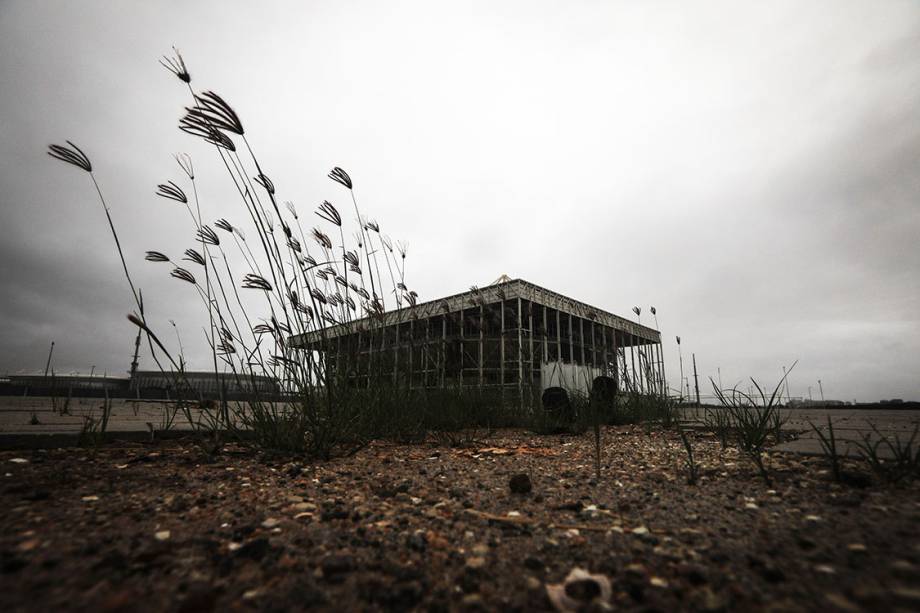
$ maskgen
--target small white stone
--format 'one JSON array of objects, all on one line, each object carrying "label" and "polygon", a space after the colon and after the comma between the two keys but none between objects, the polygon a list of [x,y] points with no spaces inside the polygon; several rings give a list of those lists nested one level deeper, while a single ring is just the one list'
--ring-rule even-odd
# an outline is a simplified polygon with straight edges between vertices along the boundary
[{"label": "small white stone", "polygon": [[632,534],[639,535],[643,535],[648,534],[649,531],[647,527],[643,525],[641,525],[631,530]]},{"label": "small white stone", "polygon": [[24,458],[16,457],[9,460],[10,462],[20,464],[29,463],[29,460]]},{"label": "small white stone", "polygon": [[95,495],[90,495],[82,497],[82,501],[87,502],[91,502],[100,500],[99,499],[99,497]]},{"label": "small white stone", "polygon": [[274,528],[278,526],[280,522],[278,519],[272,518],[268,518],[261,523],[262,527],[268,529]]},{"label": "small white stone", "polygon": [[156,540],[161,541],[168,541],[171,537],[171,532],[168,530],[163,530],[155,533],[154,536]]}]

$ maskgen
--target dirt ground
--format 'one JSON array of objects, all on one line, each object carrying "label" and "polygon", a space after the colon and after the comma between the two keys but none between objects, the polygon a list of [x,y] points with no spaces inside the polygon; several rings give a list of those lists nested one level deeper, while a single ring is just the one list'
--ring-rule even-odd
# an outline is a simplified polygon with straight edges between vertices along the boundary
[{"label": "dirt ground", "polygon": [[[834,484],[823,460],[773,452],[768,459],[773,482],[765,485],[747,459],[703,433],[691,434],[702,475],[697,485],[687,485],[683,446],[675,432],[646,432],[640,427],[605,428],[602,477],[595,478],[592,436],[539,436],[514,430],[482,435],[458,448],[445,441],[406,445],[374,444],[351,457],[319,463],[266,454],[231,444],[212,457],[191,441],[112,445],[96,450],[0,451],[0,559],[0,609],[7,611],[90,610],[98,611],[323,610],[553,610],[546,586],[560,584],[576,566],[610,580],[609,602],[594,601],[593,609],[659,610],[920,610],[920,481],[892,485],[875,482],[857,463],[849,463],[847,485]],[[596,582],[570,584],[567,594],[582,601],[598,591]]]}]

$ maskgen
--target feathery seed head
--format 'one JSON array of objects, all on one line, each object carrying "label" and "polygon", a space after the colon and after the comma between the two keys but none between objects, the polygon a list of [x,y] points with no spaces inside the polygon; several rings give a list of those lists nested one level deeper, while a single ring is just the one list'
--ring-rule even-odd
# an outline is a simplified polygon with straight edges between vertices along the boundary
[{"label": "feathery seed head", "polygon": [[265,291],[271,291],[273,286],[264,278],[256,274],[250,273],[245,276],[242,287],[248,289],[257,289]]},{"label": "feathery seed head", "polygon": [[169,258],[164,254],[160,252],[156,251],[147,251],[145,256],[145,260],[152,262],[170,262]]},{"label": "feathery seed head", "polygon": [[328,175],[328,177],[341,184],[349,189],[353,189],[353,184],[351,179],[345,171],[339,167],[335,167]]},{"label": "feathery seed head", "polygon": [[182,189],[172,181],[169,181],[165,184],[159,184],[157,187],[156,195],[185,204],[189,201]]},{"label": "feathery seed head", "polygon": [[53,144],[49,146],[48,154],[52,157],[80,168],[87,172],[92,172],[92,166],[90,161],[86,155],[75,144],[68,140],[67,143],[69,147]]},{"label": "feathery seed head", "polygon": [[190,83],[191,77],[189,72],[181,55],[174,45],[173,50],[175,57],[165,56],[158,62],[182,81],[186,83]]},{"label": "feathery seed head", "polygon": [[188,282],[192,284],[196,284],[195,278],[189,271],[185,269],[180,267],[175,267],[171,273],[172,277]]}]

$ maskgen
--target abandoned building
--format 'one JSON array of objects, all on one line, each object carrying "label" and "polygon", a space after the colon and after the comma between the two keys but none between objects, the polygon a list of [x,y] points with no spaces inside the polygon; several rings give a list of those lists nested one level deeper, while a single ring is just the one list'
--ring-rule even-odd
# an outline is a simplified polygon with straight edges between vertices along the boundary
[{"label": "abandoned building", "polygon": [[504,398],[519,398],[523,407],[549,388],[563,388],[570,394],[587,394],[599,377],[611,378],[618,391],[663,396],[666,392],[660,332],[528,282],[503,276],[494,284],[451,296],[387,312],[380,317],[345,323],[298,337],[299,346],[321,353],[327,368],[347,371],[346,376],[358,387],[371,385],[372,379],[415,388],[473,388],[501,393]]}]

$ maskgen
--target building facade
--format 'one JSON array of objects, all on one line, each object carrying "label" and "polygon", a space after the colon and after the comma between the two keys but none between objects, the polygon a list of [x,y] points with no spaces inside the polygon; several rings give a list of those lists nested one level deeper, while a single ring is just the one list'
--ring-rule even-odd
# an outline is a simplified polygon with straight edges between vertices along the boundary
[{"label": "building facade", "polygon": [[518,395],[524,405],[550,387],[561,387],[569,392],[586,394],[600,376],[614,379],[620,392],[666,395],[660,332],[517,278],[407,308],[305,334],[295,339],[296,346],[321,353],[324,366],[348,377],[357,387],[372,385],[372,381],[388,381],[413,388],[472,388],[497,391],[504,396]]}]

